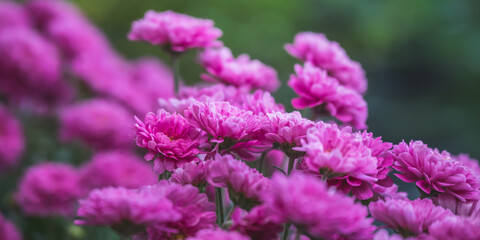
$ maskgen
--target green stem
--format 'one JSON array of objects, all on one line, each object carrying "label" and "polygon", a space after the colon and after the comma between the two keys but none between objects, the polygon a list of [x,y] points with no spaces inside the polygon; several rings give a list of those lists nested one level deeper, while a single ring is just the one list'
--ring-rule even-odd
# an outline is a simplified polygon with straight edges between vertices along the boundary
[{"label": "green stem", "polygon": [[227,222],[228,222],[236,208],[236,207],[235,203],[229,211],[226,217],[225,216],[225,221],[222,225],[222,228],[226,227]]},{"label": "green stem", "polygon": [[290,174],[293,169],[296,158],[292,157],[289,157],[288,167],[288,171],[287,174],[290,175]]},{"label": "green stem", "polygon": [[287,240],[289,231],[291,225],[290,223],[286,223],[284,227],[284,230],[282,240]]},{"label": "green stem", "polygon": [[178,55],[172,55],[172,68],[174,76],[174,89],[175,93],[178,93],[179,91],[180,71],[179,73],[180,63],[180,56]]},{"label": "green stem", "polygon": [[216,186],[215,190],[217,214],[217,225],[221,227],[224,222],[224,215],[223,204],[222,193],[222,189],[217,187]]}]

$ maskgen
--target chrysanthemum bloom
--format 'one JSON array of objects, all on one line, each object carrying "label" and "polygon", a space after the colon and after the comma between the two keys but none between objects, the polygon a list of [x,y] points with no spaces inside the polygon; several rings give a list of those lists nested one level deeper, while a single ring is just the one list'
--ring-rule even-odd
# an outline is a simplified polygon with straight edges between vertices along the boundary
[{"label": "chrysanthemum bloom", "polygon": [[248,212],[239,208],[235,209],[232,215],[233,224],[230,229],[241,233],[251,238],[251,240],[274,240],[278,239],[278,235],[284,227],[275,220],[275,213],[271,212],[271,208],[261,205],[256,207],[255,207]]},{"label": "chrysanthemum bloom", "polygon": [[24,8],[20,5],[12,1],[2,1],[0,4],[0,31],[7,28],[28,27],[31,25],[29,17]]},{"label": "chrysanthemum bloom", "polygon": [[9,240],[21,240],[22,238],[19,232],[11,222],[6,219],[0,214],[0,239]]},{"label": "chrysanthemum bloom", "polygon": [[81,169],[81,176],[82,182],[88,189],[108,187],[116,187],[135,188],[156,183],[158,178],[153,172],[151,166],[143,161],[141,158],[129,152],[121,151],[111,151],[109,152],[102,152],[95,154],[91,160]]},{"label": "chrysanthemum bloom", "polygon": [[466,166],[470,168],[477,176],[480,176],[480,164],[478,160],[470,157],[468,154],[460,154],[456,156],[453,156],[454,159],[461,162]]},{"label": "chrysanthemum bloom", "polygon": [[423,195],[434,196],[440,193],[445,193],[453,196],[461,201],[474,200],[480,199],[480,177],[475,174],[472,170],[461,162],[454,159],[446,152],[441,153],[436,149],[430,149],[427,145],[420,141],[411,141],[409,144],[402,142],[394,146],[393,151],[395,162],[393,168],[399,172],[395,175],[405,182],[415,182],[417,186]]},{"label": "chrysanthemum bloom", "polygon": [[168,184],[166,181],[162,181],[154,187],[167,189],[167,197],[174,204],[173,209],[181,214],[181,218],[177,221],[172,221],[165,223],[159,223],[147,228],[147,231],[151,239],[183,239],[189,236],[194,236],[196,232],[202,229],[210,229],[214,227],[216,217],[214,204],[208,201],[207,194],[199,193],[199,189],[191,185]]},{"label": "chrysanthemum bloom", "polygon": [[26,171],[22,179],[19,184],[18,191],[15,196],[16,201],[19,205],[23,212],[29,215],[40,216],[53,216],[57,215],[69,217],[73,215],[77,200],[86,193],[84,188],[81,183],[79,173],[70,165],[58,163],[42,163],[32,167]]},{"label": "chrysanthemum bloom", "polygon": [[23,132],[20,124],[18,120],[6,109],[0,105],[0,122],[3,124],[0,124],[0,172],[17,165],[18,161],[24,149],[24,141]]},{"label": "chrysanthemum bloom", "polygon": [[304,66],[298,65],[295,66],[296,75],[291,75],[287,84],[300,96],[292,100],[292,104],[296,109],[313,108],[314,114],[318,114],[317,112],[324,114],[325,111],[342,122],[353,126],[358,129],[362,129],[366,128],[366,121],[368,113],[367,103],[360,94],[339,84],[336,78],[328,76],[327,71],[318,68],[307,62]]},{"label": "chrysanthemum bloom", "polygon": [[321,181],[314,177],[305,175],[298,173],[294,173],[287,177],[281,174],[274,175],[271,182],[270,191],[266,192],[264,197],[265,201],[264,205],[271,207],[275,214],[281,222],[291,223],[303,233],[316,238],[327,239],[371,239],[375,228],[372,224],[373,219],[367,218],[368,214],[367,208],[359,204],[355,204],[354,199],[328,189]]},{"label": "chrysanthemum bloom", "polygon": [[457,215],[462,216],[468,216],[478,218],[480,217],[480,205],[479,200],[472,200],[463,202],[452,196],[448,194],[444,193],[439,193],[436,197],[432,197],[432,202],[438,205],[448,209]]},{"label": "chrysanthemum bloom", "polygon": [[217,49],[211,48],[200,54],[199,59],[200,63],[206,70],[208,74],[203,74],[202,78],[207,81],[214,82],[220,82],[238,87],[245,86],[251,89],[262,89],[268,91],[276,91],[280,84],[276,72],[272,67],[268,66],[257,60],[251,60],[248,55],[244,54],[234,58],[232,54],[228,48],[224,47]]},{"label": "chrysanthemum bloom", "polygon": [[62,110],[59,116],[61,124],[60,135],[62,140],[67,141],[77,139],[88,146],[93,148],[102,150],[118,148],[127,148],[134,145],[130,135],[133,135],[131,128],[133,121],[129,112],[120,105],[112,101],[99,99],[93,99],[84,101],[68,107]]},{"label": "chrysanthemum bloom", "polygon": [[255,93],[242,95],[241,101],[238,105],[245,110],[249,110],[257,114],[265,114],[270,113],[285,112],[284,106],[276,102],[269,92],[264,91],[260,90],[256,90]]},{"label": "chrysanthemum bloom", "polygon": [[145,226],[157,223],[162,223],[170,221],[177,221],[181,218],[181,214],[173,208],[175,204],[167,198],[168,189],[153,187],[146,187],[139,189],[128,189],[121,187],[114,188],[110,187],[109,188],[95,189],[89,193],[88,197],[79,201],[79,207],[77,215],[79,219],[74,221],[75,224],[86,225],[109,226],[122,235],[126,236],[145,231]]},{"label": "chrysanthemum bloom", "polygon": [[144,157],[148,161],[154,159],[154,167],[155,173],[160,174],[166,170],[171,171],[182,166],[186,163],[196,160],[200,151],[199,148],[200,144],[205,143],[206,139],[203,133],[186,121],[184,117],[176,113],[170,114],[163,110],[159,110],[156,114],[150,112],[146,115],[144,123],[136,117],[137,122],[135,125],[136,141],[138,146],[150,150]]},{"label": "chrysanthemum bloom", "polygon": [[306,137],[307,130],[315,125],[313,121],[303,118],[300,113],[295,111],[291,113],[286,113],[278,112],[266,114],[266,118],[262,121],[261,132],[264,136],[261,138],[263,142],[278,144],[283,152],[284,151],[287,156],[292,158],[296,158],[303,155],[304,151],[296,151],[291,148],[301,145],[301,140]]},{"label": "chrysanthemum bloom", "polygon": [[227,231],[219,229],[206,229],[200,231],[193,237],[189,237],[185,240],[211,240],[215,239],[222,240],[249,240],[249,238],[237,232],[233,231]]},{"label": "chrysanthemum bloom", "polygon": [[427,231],[431,224],[444,218],[453,215],[449,210],[434,205],[430,199],[417,199],[413,201],[406,199],[388,199],[384,201],[380,200],[375,202],[371,202],[369,205],[370,214],[378,221],[387,224],[387,226],[395,230],[404,237],[412,236],[416,236]]},{"label": "chrysanthemum bloom", "polygon": [[429,228],[429,235],[431,239],[440,240],[475,240],[480,239],[480,218],[471,218],[454,216],[450,216],[433,223]]},{"label": "chrysanthemum bloom", "polygon": [[265,177],[255,169],[249,167],[242,161],[234,159],[231,155],[226,155],[222,156],[217,154],[214,161],[209,166],[207,174],[207,181],[212,185],[216,187],[228,188],[229,196],[235,205],[248,210],[260,203],[260,194],[268,189],[269,179]]},{"label": "chrysanthemum bloom", "polygon": [[365,92],[367,88],[367,82],[364,71],[359,63],[352,61],[338,43],[329,41],[322,33],[302,32],[295,35],[294,43],[285,45],[285,48],[291,55],[304,61],[310,62],[316,66],[326,70],[330,76],[337,78],[341,84],[358,92],[361,93]]},{"label": "chrysanthemum bloom", "polygon": [[192,162],[186,163],[183,167],[175,169],[172,173],[172,175],[169,181],[175,183],[183,185],[190,184],[195,186],[200,189],[204,189],[207,183],[206,177],[207,171],[211,161],[201,161],[197,162]]},{"label": "chrysanthemum bloom", "polygon": [[218,151],[227,150],[234,146],[237,142],[251,140],[252,137],[260,127],[260,119],[250,111],[247,111],[234,106],[227,102],[217,102],[208,101],[204,102],[197,102],[188,108],[184,113],[186,120],[195,127],[199,128],[207,133],[210,141]]},{"label": "chrysanthemum bloom", "polygon": [[392,199],[403,199],[407,198],[408,193],[404,192],[400,192],[398,191],[398,187],[396,184],[392,184],[392,185],[388,187],[380,185],[373,183],[371,187],[374,194],[374,195],[372,200],[385,199],[387,198]]},{"label": "chrysanthemum bloom", "polygon": [[216,39],[222,36],[222,31],[219,29],[214,27],[214,22],[210,20],[196,18],[183,14],[176,13],[171,11],[157,12],[150,10],[145,13],[144,18],[133,22],[131,31],[128,36],[129,39],[135,41],[146,41],[153,45],[162,45],[169,50],[175,52],[183,52],[192,48],[198,48],[217,47],[222,46],[222,43]]}]

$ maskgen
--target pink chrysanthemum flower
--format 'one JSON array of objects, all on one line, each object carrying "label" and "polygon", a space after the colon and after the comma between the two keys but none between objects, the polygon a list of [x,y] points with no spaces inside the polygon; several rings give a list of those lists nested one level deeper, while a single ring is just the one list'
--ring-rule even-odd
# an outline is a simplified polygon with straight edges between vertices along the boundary
[{"label": "pink chrysanthemum flower", "polygon": [[450,216],[433,223],[429,228],[429,235],[430,239],[435,240],[475,240],[480,239],[480,218],[470,218],[454,216]]},{"label": "pink chrysanthemum flower", "polygon": [[156,114],[150,112],[147,115],[144,122],[136,118],[137,123],[135,125],[136,141],[138,146],[148,149],[149,153],[145,155],[145,160],[150,160],[154,159],[154,169],[157,174],[162,174],[165,170],[170,171],[182,166],[186,163],[196,160],[200,151],[199,148],[200,144],[205,143],[206,139],[203,133],[187,122],[184,117],[176,113],[170,114],[163,110],[159,110]]},{"label": "pink chrysanthemum flower", "polygon": [[360,184],[363,181],[373,182],[377,181],[377,177],[378,159],[372,156],[372,150],[364,144],[364,138],[358,133],[352,133],[351,128],[347,127],[341,129],[335,124],[328,124],[320,122],[308,130],[306,137],[301,146],[294,149],[307,152],[304,158],[305,163],[311,171],[322,174],[324,178],[328,179],[332,177],[349,176],[356,178],[356,183],[352,183],[352,185]]},{"label": "pink chrysanthemum flower", "polygon": [[282,230],[282,225],[278,223],[275,219],[275,213],[271,212],[271,208],[261,205],[256,207],[255,207],[248,212],[239,208],[235,209],[232,215],[233,224],[230,229],[241,233],[251,238],[251,240],[278,240],[278,235]]},{"label": "pink chrysanthemum flower", "polygon": [[156,183],[158,178],[153,172],[150,165],[145,163],[141,158],[129,152],[119,151],[112,151],[110,152],[103,152],[95,154],[91,160],[81,169],[81,176],[82,182],[88,189],[108,187],[116,187],[135,188]]},{"label": "pink chrysanthemum flower", "polygon": [[145,226],[154,224],[181,220],[181,214],[174,209],[174,204],[167,196],[169,190],[150,186],[139,189],[127,189],[122,187],[112,188],[95,189],[89,193],[88,197],[79,201],[78,218],[74,223],[80,225],[88,225],[109,226],[122,235],[126,236],[145,231]]},{"label": "pink chrysanthemum flower", "polygon": [[315,114],[327,111],[341,122],[352,125],[358,129],[362,129],[366,128],[366,121],[368,114],[367,103],[360,94],[339,84],[336,78],[328,76],[327,72],[312,65],[308,61],[303,68],[300,64],[295,66],[296,75],[291,75],[288,85],[300,96],[292,100],[292,104],[296,109],[313,108]]},{"label": "pink chrysanthemum flower", "polygon": [[[22,238],[19,232],[16,228],[11,222],[6,219],[0,214],[0,239],[7,240],[21,240]],[[0,6],[1,8],[1,4]]]},{"label": "pink chrysanthemum flower", "polygon": [[298,173],[294,173],[288,177],[278,174],[274,175],[271,182],[270,191],[266,192],[264,197],[265,201],[265,205],[271,207],[279,221],[283,222],[292,223],[297,229],[301,229],[304,233],[316,238],[329,239],[371,239],[375,228],[372,224],[373,220],[367,217],[368,213],[366,207],[359,204],[355,204],[354,199],[339,193],[335,193],[332,189],[328,190],[326,186],[316,178]]},{"label": "pink chrysanthemum flower", "polygon": [[373,183],[371,187],[374,194],[373,199],[371,200],[376,200],[381,199],[385,200],[386,199],[406,199],[407,197],[407,193],[405,192],[399,192],[398,189],[398,185],[394,184],[388,187],[380,185]]},{"label": "pink chrysanthemum flower", "polygon": [[165,223],[159,223],[147,228],[147,231],[150,237],[149,239],[158,239],[162,240],[173,239],[183,239],[190,236],[194,236],[197,231],[204,229],[210,229],[214,227],[216,217],[214,204],[208,201],[207,195],[199,192],[198,188],[191,185],[168,184],[166,181],[162,181],[154,187],[167,189],[167,197],[174,204],[173,209],[181,214],[181,218],[177,221],[172,221]]},{"label": "pink chrysanthemum flower", "polygon": [[301,145],[301,140],[305,138],[307,133],[307,130],[315,125],[313,121],[303,118],[300,113],[295,111],[291,113],[285,113],[279,112],[271,113],[267,113],[265,118],[262,123],[261,128],[261,134],[264,135],[261,139],[267,143],[274,143],[279,145],[281,150],[284,151],[287,156],[297,158],[305,153],[292,150],[295,147]]},{"label": "pink chrysanthemum flower", "polygon": [[31,23],[28,15],[24,8],[20,5],[12,1],[2,1],[0,4],[0,31],[7,28],[11,28],[30,27]]},{"label": "pink chrysanthemum flower", "polygon": [[255,93],[242,95],[241,102],[239,105],[242,108],[253,112],[256,114],[265,114],[270,113],[285,112],[284,105],[277,103],[270,93],[260,90],[256,90]]},{"label": "pink chrysanthemum flower", "polygon": [[145,13],[144,18],[133,22],[131,31],[128,36],[129,39],[135,41],[146,41],[153,45],[163,45],[169,50],[176,52],[183,52],[192,48],[198,48],[217,47],[222,46],[222,43],[216,39],[222,36],[222,31],[219,29],[214,27],[214,22],[210,20],[196,18],[183,14],[176,13],[171,11],[157,12],[150,10]]},{"label": "pink chrysanthemum flower", "polygon": [[219,81],[226,84],[236,86],[238,87],[245,86],[252,89],[262,89],[268,91],[276,91],[280,84],[278,80],[276,71],[272,68],[264,64],[257,60],[251,60],[248,55],[244,54],[234,58],[232,54],[228,48],[225,47],[217,49],[207,49],[199,55],[199,60],[202,66],[205,68],[209,75],[203,73],[202,78],[207,81],[214,82]]},{"label": "pink chrysanthemum flower", "polygon": [[233,203],[243,208],[248,210],[260,203],[260,194],[268,189],[269,179],[265,177],[255,169],[249,167],[242,161],[234,159],[231,155],[226,155],[222,156],[217,154],[214,161],[209,166],[207,174],[207,181],[212,185],[216,187],[228,188],[229,196]]},{"label": "pink chrysanthemum flower", "polygon": [[302,32],[295,35],[294,43],[285,45],[286,50],[293,56],[304,61],[310,62],[316,66],[326,70],[330,76],[337,78],[341,84],[358,92],[361,93],[365,92],[367,88],[367,82],[364,71],[359,63],[351,60],[346,53],[337,42],[330,42],[322,33]]},{"label": "pink chrysanthemum flower", "polygon": [[18,191],[15,196],[16,201],[24,212],[29,215],[42,216],[53,216],[57,215],[69,217],[73,215],[77,200],[85,194],[85,190],[81,183],[79,173],[74,168],[69,165],[57,163],[43,163],[34,166],[27,170],[19,184]]},{"label": "pink chrysanthemum flower", "polygon": [[402,142],[394,146],[393,151],[395,162],[393,168],[400,173],[394,174],[405,182],[414,182],[424,195],[434,196],[440,193],[445,193],[453,196],[461,201],[472,200],[476,200],[480,199],[480,177],[475,174],[472,170],[461,162],[454,159],[446,152],[441,153],[436,149],[430,149],[427,145],[420,141],[411,141],[409,144]]},{"label": "pink chrysanthemum flower", "polygon": [[470,157],[468,154],[460,154],[456,156],[453,156],[454,159],[461,162],[466,166],[470,168],[477,176],[480,176],[480,164],[478,160]]},{"label": "pink chrysanthemum flower", "polygon": [[453,213],[460,216],[468,216],[478,218],[480,218],[480,200],[472,200],[463,202],[459,200],[453,196],[443,193],[439,193],[437,197],[432,197],[432,202],[449,210]]},{"label": "pink chrysanthemum flower", "polygon": [[214,239],[223,240],[249,240],[249,238],[237,232],[233,231],[227,231],[219,229],[206,229],[200,231],[193,237],[189,237],[185,240],[210,240]]},{"label": "pink chrysanthemum flower", "polygon": [[250,111],[247,111],[234,106],[227,102],[217,102],[208,101],[204,102],[197,102],[185,110],[184,114],[187,121],[196,127],[201,129],[207,133],[211,143],[217,144],[220,150],[228,149],[235,145],[237,142],[251,140],[252,135],[256,133],[260,127],[260,119]]},{"label": "pink chrysanthemum flower", "polygon": [[418,199],[413,201],[406,199],[388,199],[384,201],[382,200],[370,203],[369,206],[370,213],[376,220],[386,224],[404,237],[412,236],[416,236],[428,231],[428,228],[435,222],[449,216],[454,215],[451,212],[441,207],[435,206],[430,199]]},{"label": "pink chrysanthemum flower", "polygon": [[0,122],[3,124],[0,124],[0,172],[15,166],[17,165],[22,153],[24,149],[24,141],[23,132],[21,128],[20,122],[6,109],[0,105]]},{"label": "pink chrysanthemum flower", "polygon": [[103,150],[117,148],[125,148],[133,145],[130,135],[132,135],[131,128],[133,122],[130,113],[120,105],[112,101],[99,99],[93,99],[84,101],[68,107],[62,110],[59,116],[61,124],[60,134],[61,138],[66,141],[76,139],[80,140],[85,144],[90,147]]},{"label": "pink chrysanthemum flower", "polygon": [[175,169],[172,173],[172,175],[169,181],[175,183],[183,185],[190,184],[200,188],[200,189],[204,189],[207,183],[206,177],[208,168],[211,162],[212,161],[200,161],[198,162],[190,162],[184,165],[183,167]]}]

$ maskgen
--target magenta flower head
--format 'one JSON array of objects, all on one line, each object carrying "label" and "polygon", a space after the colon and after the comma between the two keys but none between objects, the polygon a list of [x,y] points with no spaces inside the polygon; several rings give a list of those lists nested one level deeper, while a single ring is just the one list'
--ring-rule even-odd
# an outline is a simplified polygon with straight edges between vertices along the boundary
[{"label": "magenta flower head", "polygon": [[200,64],[205,68],[209,75],[203,74],[202,78],[207,81],[214,82],[221,82],[225,84],[239,87],[241,86],[245,86],[251,89],[262,89],[268,91],[276,91],[280,84],[276,72],[273,68],[268,66],[257,60],[251,60],[248,55],[244,54],[234,58],[231,52],[228,48],[225,47],[216,49],[213,48],[207,49],[199,55]]},{"label": "magenta flower head", "polygon": [[472,158],[467,154],[458,154],[457,156],[453,156],[454,159],[461,162],[466,166],[470,168],[477,176],[480,176],[480,162],[476,159]]},{"label": "magenta flower head", "polygon": [[306,152],[305,162],[309,169],[315,172],[322,174],[327,180],[328,178],[348,175],[356,178],[362,181],[376,181],[377,165],[377,159],[373,157],[371,149],[364,145],[362,136],[358,133],[352,133],[351,128],[347,127],[341,129],[335,124],[327,124],[319,121],[314,127],[309,129],[307,133],[306,138],[302,143],[301,147],[297,147],[296,150]]},{"label": "magenta flower head", "polygon": [[260,203],[260,194],[268,190],[269,183],[269,179],[265,177],[255,169],[251,168],[244,162],[236,159],[232,156],[227,154],[223,156],[217,154],[214,161],[209,166],[207,174],[207,182],[216,187],[228,188],[229,196],[233,203],[245,209],[249,210]]},{"label": "magenta flower head", "polygon": [[285,110],[283,105],[276,102],[272,95],[268,92],[260,90],[256,90],[255,93],[242,95],[241,102],[239,105],[242,109],[249,110],[256,114],[260,114],[275,113],[279,112],[283,113]]},{"label": "magenta flower head", "polygon": [[139,157],[129,152],[119,151],[111,151],[109,152],[102,152],[95,154],[91,160],[81,169],[81,176],[82,182],[88,189],[108,187],[116,187],[135,188],[156,183],[158,178],[153,172],[150,165],[146,163]]},{"label": "magenta flower head", "polygon": [[196,102],[185,111],[184,114],[187,121],[194,126],[206,132],[208,135],[210,142],[218,147],[218,150],[222,150],[229,149],[237,143],[241,141],[251,140],[252,136],[260,129],[260,118],[250,111],[247,111],[234,106],[227,102],[219,102],[207,101],[205,102]]},{"label": "magenta flower head", "polygon": [[404,237],[415,236],[427,232],[431,224],[444,218],[453,215],[449,210],[434,205],[430,199],[417,199],[413,201],[406,199],[388,199],[384,201],[380,200],[375,202],[370,202],[369,207],[370,213],[376,220],[386,224]]},{"label": "magenta flower head", "polygon": [[12,1],[2,1],[0,4],[0,31],[4,29],[10,28],[29,27],[31,25],[29,17],[23,6]]},{"label": "magenta flower head", "polygon": [[189,237],[185,239],[188,240],[210,240],[214,239],[223,240],[249,240],[251,239],[239,233],[234,231],[227,231],[219,229],[213,230],[215,229],[206,229],[198,232],[197,233],[194,237]]},{"label": "magenta flower head", "polygon": [[129,236],[136,233],[145,231],[145,226],[157,223],[162,223],[170,221],[177,221],[181,218],[181,214],[173,208],[174,204],[167,198],[168,190],[154,187],[146,187],[139,189],[128,189],[121,187],[114,188],[110,187],[109,188],[95,189],[89,193],[88,197],[79,201],[79,207],[77,215],[79,219],[74,221],[75,224],[84,225],[109,226],[122,235]]},{"label": "magenta flower head", "polygon": [[358,129],[362,129],[366,128],[366,121],[368,113],[367,103],[360,94],[339,84],[336,79],[328,75],[327,71],[318,68],[307,62],[304,66],[298,65],[295,66],[296,75],[291,75],[288,85],[300,96],[292,100],[292,104],[296,109],[313,108],[315,114],[324,114],[326,110],[328,113],[342,122],[353,126]]},{"label": "magenta flower head", "polygon": [[471,218],[454,216],[450,216],[433,223],[429,228],[429,235],[430,239],[441,240],[471,240],[480,239],[480,218]]},{"label": "magenta flower head", "polygon": [[167,49],[174,52],[183,52],[192,48],[200,48],[217,47],[222,46],[222,43],[216,39],[222,36],[222,31],[219,29],[214,27],[214,22],[210,20],[196,18],[183,14],[176,13],[171,11],[157,12],[150,10],[145,13],[144,18],[133,22],[131,31],[128,36],[129,39],[135,41],[146,41],[153,45],[163,45]]},{"label": "magenta flower head", "polygon": [[270,191],[265,193],[265,205],[271,207],[280,222],[292,223],[297,229],[301,229],[304,233],[316,238],[327,239],[371,239],[375,228],[372,224],[373,220],[367,217],[368,213],[366,207],[355,203],[353,198],[348,197],[340,193],[336,193],[331,189],[329,190],[321,181],[314,177],[294,172],[289,177],[279,174],[274,175],[271,182]]},{"label": "magenta flower head", "polygon": [[233,223],[230,229],[237,231],[251,238],[251,240],[278,240],[278,233],[282,231],[282,225],[276,221],[275,215],[268,206],[261,205],[255,207],[248,212],[242,209],[238,208],[233,212],[232,217]]},{"label": "magenta flower head", "polygon": [[287,156],[297,158],[305,153],[301,151],[296,151],[291,148],[301,145],[301,140],[306,137],[307,130],[315,125],[313,121],[303,118],[299,112],[296,111],[291,113],[281,113],[283,112],[268,113],[262,123],[261,132],[264,136],[261,140],[267,143],[271,143],[278,144],[281,150],[284,151]]},{"label": "magenta flower head", "polygon": [[444,193],[439,193],[436,197],[432,197],[432,202],[439,206],[443,207],[450,210],[453,213],[460,216],[465,216],[469,217],[480,218],[480,200],[471,200],[463,202],[452,196],[448,194]]},{"label": "magenta flower head", "polygon": [[21,240],[22,238],[19,232],[16,228],[11,222],[6,219],[0,214],[0,239],[9,240]]},{"label": "magenta flower head", "polygon": [[326,38],[324,34],[309,32],[302,32],[295,35],[294,43],[285,45],[285,49],[293,56],[303,61],[310,62],[314,65],[328,71],[329,75],[338,79],[341,84],[358,92],[361,93],[365,92],[367,88],[367,82],[364,71],[359,63],[351,60],[346,53],[337,42],[331,42]]},{"label": "magenta flower head", "polygon": [[70,165],[58,163],[42,163],[32,167],[27,170],[19,184],[18,190],[15,196],[16,201],[25,214],[36,216],[62,216],[69,217],[73,215],[77,200],[86,193],[84,188],[81,183],[79,173]]},{"label": "magenta flower head", "polygon": [[176,113],[171,114],[163,110],[159,110],[156,114],[150,112],[146,115],[144,123],[136,117],[137,122],[135,125],[136,141],[138,146],[150,151],[144,156],[147,161],[154,159],[154,172],[161,175],[165,170],[170,171],[182,166],[186,163],[196,160],[197,156],[200,152],[199,148],[200,144],[205,143],[206,139],[204,134],[186,121],[184,117]]},{"label": "magenta flower head", "polygon": [[200,161],[198,162],[192,162],[186,163],[183,167],[175,169],[172,173],[172,175],[169,181],[175,183],[183,185],[190,184],[197,187],[202,190],[205,189],[207,182],[206,177],[207,179],[207,174],[208,168],[211,162],[212,161]]},{"label": "magenta flower head", "polygon": [[87,100],[65,108],[61,111],[59,116],[61,124],[60,135],[62,140],[67,141],[77,139],[88,146],[97,149],[106,150],[104,149],[126,148],[134,144],[131,138],[132,132],[131,127],[133,122],[130,113],[120,105],[110,100],[94,99]]},{"label": "magenta flower head", "polygon": [[146,229],[151,239],[183,239],[189,236],[194,236],[199,230],[206,229],[210,229],[214,227],[216,217],[214,204],[208,201],[207,194],[199,193],[199,189],[191,185],[186,185],[170,184],[166,181],[162,181],[153,187],[158,188],[166,189],[167,193],[167,197],[174,205],[172,210],[179,212],[181,216],[179,220],[162,223],[156,223]]},{"label": "magenta flower head", "polygon": [[394,174],[402,180],[406,182],[415,182],[417,186],[423,195],[434,196],[440,193],[445,193],[455,197],[459,200],[464,202],[468,200],[476,200],[480,199],[480,176],[478,176],[468,167],[461,162],[452,158],[448,152],[444,152],[440,153],[437,149],[430,149],[427,145],[420,141],[411,141],[409,144],[402,142],[394,146],[393,151],[395,161],[393,168],[400,173]]},{"label": "magenta flower head", "polygon": [[25,144],[24,141],[23,132],[20,123],[7,109],[0,105],[0,120],[3,124],[0,124],[0,173],[8,169],[17,165],[23,152]]}]

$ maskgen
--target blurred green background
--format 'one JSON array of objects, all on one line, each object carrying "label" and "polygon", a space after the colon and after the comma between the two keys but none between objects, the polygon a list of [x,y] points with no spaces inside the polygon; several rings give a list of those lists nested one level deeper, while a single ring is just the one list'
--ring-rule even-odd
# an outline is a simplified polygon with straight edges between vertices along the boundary
[{"label": "blurred green background", "polygon": [[[290,100],[295,95],[286,83],[296,61],[284,51],[283,44],[293,41],[294,34],[300,31],[324,32],[330,40],[338,41],[355,61],[360,61],[367,73],[370,85],[366,96],[369,106],[369,130],[395,143],[403,140],[420,139],[434,147],[448,150],[453,153],[465,152],[476,158],[480,158],[480,93],[480,1],[408,0],[397,1],[297,0],[293,1],[267,0],[172,0],[168,1],[150,0],[75,0],[75,4],[104,32],[118,51],[129,58],[152,55],[168,60],[161,50],[144,43],[128,41],[126,37],[132,21],[141,18],[148,9],[163,11],[169,9],[198,17],[213,19],[218,27],[225,33],[222,39],[226,46],[230,47],[235,55],[246,53],[276,68],[283,83],[282,88],[274,95],[291,110]],[[188,83],[199,82],[200,67],[194,63],[195,54],[191,53],[182,59],[181,72]]]}]

